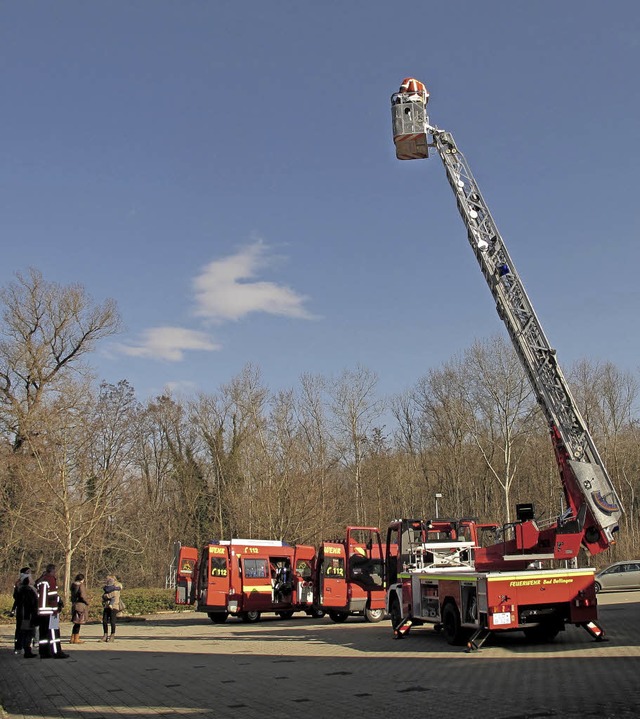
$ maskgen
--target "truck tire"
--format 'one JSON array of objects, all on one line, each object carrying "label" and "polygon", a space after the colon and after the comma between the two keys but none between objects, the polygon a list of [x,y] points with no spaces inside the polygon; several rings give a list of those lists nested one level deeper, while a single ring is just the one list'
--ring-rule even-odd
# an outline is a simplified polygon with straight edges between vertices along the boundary
[{"label": "truck tire", "polygon": [[225,622],[228,616],[228,612],[209,612],[208,615],[211,621],[215,624],[221,624]]},{"label": "truck tire", "polygon": [[248,623],[255,623],[259,621],[261,616],[261,613],[257,611],[249,611],[241,613],[241,618],[243,622]]},{"label": "truck tire", "polygon": [[329,610],[329,616],[331,620],[337,623],[342,623],[346,621],[350,613],[339,611],[333,610]]},{"label": "truck tire", "polygon": [[312,618],[320,619],[324,617],[325,615],[325,611],[317,606],[313,606],[308,612],[309,616],[314,617]]},{"label": "truck tire", "polygon": [[377,623],[383,620],[385,616],[385,609],[375,609],[365,608],[364,614],[366,621],[370,623]]},{"label": "truck tire", "polygon": [[402,621],[402,616],[400,606],[398,599],[395,597],[391,600],[390,612],[392,627],[395,630],[399,626]]},{"label": "truck tire", "polygon": [[524,629],[524,632],[526,639],[534,643],[551,643],[562,629],[562,626],[556,622],[548,622],[546,623],[542,623],[536,626]]},{"label": "truck tire", "polygon": [[283,610],[285,611],[280,611],[276,613],[283,619],[287,620],[292,618],[294,614],[294,610]]},{"label": "truck tire", "polygon": [[442,613],[442,625],[443,633],[447,641],[451,645],[458,646],[464,644],[466,639],[466,633],[462,630],[461,625],[459,611],[453,602],[449,601],[444,605]]}]

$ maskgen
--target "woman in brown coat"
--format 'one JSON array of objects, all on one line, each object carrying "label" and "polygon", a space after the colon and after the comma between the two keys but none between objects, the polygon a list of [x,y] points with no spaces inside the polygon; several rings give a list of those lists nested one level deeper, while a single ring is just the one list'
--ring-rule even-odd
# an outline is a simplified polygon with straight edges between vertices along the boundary
[{"label": "woman in brown coat", "polygon": [[72,617],[73,627],[70,643],[75,644],[85,643],[79,637],[81,625],[86,623],[88,618],[88,608],[89,602],[87,598],[85,582],[85,575],[80,573],[76,575],[75,579],[71,586]]}]

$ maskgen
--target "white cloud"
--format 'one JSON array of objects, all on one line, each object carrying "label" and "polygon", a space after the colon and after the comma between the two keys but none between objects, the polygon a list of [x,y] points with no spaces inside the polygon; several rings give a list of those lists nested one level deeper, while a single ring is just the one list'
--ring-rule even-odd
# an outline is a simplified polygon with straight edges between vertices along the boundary
[{"label": "white cloud", "polygon": [[[307,298],[284,286],[264,281],[252,281],[264,267],[268,266],[267,248],[259,239],[235,254],[209,263],[201,271],[193,281],[195,300],[194,315],[218,323],[241,319],[252,311],[303,319],[315,319],[303,306]],[[177,362],[183,360],[186,351],[212,351],[221,349],[221,345],[216,342],[205,332],[178,327],[164,327],[145,329],[137,340],[113,346],[116,350],[129,356]]]},{"label": "white cloud", "polygon": [[138,343],[118,346],[124,354],[131,356],[159,359],[175,362],[183,359],[185,351],[190,350],[211,351],[220,349],[220,345],[216,344],[207,333],[178,327],[158,327],[144,330]]},{"label": "white cloud", "polygon": [[178,380],[174,381],[170,381],[165,383],[163,387],[163,393],[169,393],[173,396],[177,396],[193,394],[197,389],[197,383],[189,380]]},{"label": "white cloud", "polygon": [[312,319],[312,315],[302,306],[307,298],[286,287],[271,282],[259,281],[251,281],[268,262],[265,256],[267,249],[259,240],[237,253],[228,257],[210,262],[194,280],[196,304],[195,315],[219,322],[239,319],[252,312],[260,312],[297,318]]}]

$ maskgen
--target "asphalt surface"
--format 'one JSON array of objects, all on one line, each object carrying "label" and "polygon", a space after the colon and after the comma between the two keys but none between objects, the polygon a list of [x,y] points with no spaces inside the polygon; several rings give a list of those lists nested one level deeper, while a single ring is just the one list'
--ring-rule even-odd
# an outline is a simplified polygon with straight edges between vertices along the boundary
[{"label": "asphalt surface", "polygon": [[99,624],[82,627],[82,646],[69,645],[70,625],[62,625],[63,649],[70,654],[69,660],[27,660],[13,654],[13,627],[5,625],[0,628],[0,695],[7,718],[80,719],[107,719],[172,717],[249,719],[269,717],[340,719],[344,717],[462,717],[506,719],[549,717],[640,717],[640,591],[600,595],[600,619],[610,641],[596,642],[582,629],[570,627],[550,645],[527,644],[522,633],[503,634],[472,654],[450,646],[430,628],[416,629],[400,641],[393,639],[389,621],[373,625],[355,617],[340,625],[299,615],[288,621],[266,615],[259,624],[244,624],[234,619],[215,626],[202,614],[167,614],[119,624],[116,642],[102,644]]}]

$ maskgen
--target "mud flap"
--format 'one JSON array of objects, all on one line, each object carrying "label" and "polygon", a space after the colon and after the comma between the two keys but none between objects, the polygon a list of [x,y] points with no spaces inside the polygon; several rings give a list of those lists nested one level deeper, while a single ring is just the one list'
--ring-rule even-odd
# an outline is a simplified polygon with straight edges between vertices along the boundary
[{"label": "mud flap", "polygon": [[590,621],[578,625],[583,627],[596,641],[600,642],[604,641],[608,641],[605,635],[604,631],[600,625],[594,621]]},{"label": "mud flap", "polygon": [[408,633],[412,625],[412,621],[410,617],[405,617],[394,629],[394,635],[395,639],[400,639]]}]

